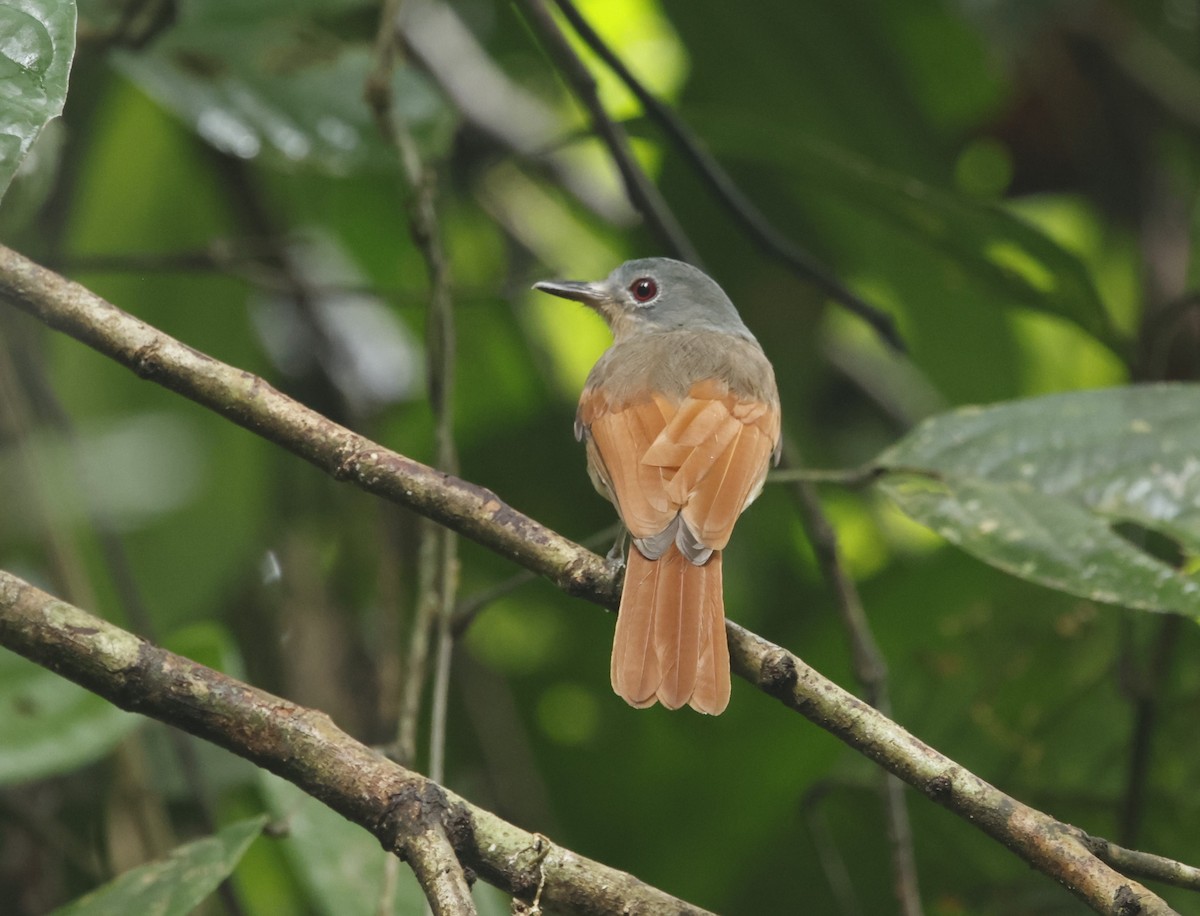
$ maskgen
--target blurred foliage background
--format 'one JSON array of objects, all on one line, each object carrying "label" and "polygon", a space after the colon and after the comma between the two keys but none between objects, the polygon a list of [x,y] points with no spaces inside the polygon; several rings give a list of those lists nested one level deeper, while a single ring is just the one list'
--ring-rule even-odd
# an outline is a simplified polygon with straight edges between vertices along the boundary
[{"label": "blurred foliage background", "polygon": [[[1200,160],[1200,1],[918,0],[587,1],[579,9],[640,78],[679,113],[778,229],[859,295],[895,316],[910,352],[902,357],[749,238],[629,93],[576,41],[643,165],[777,367],[789,438],[812,467],[853,467],[869,460],[923,418],[952,406],[1200,373],[1195,227]],[[342,423],[421,461],[436,458],[425,365],[427,274],[409,227],[410,188],[362,99],[380,9],[359,0],[83,0],[66,113],[43,132],[0,207],[0,239],[198,349],[250,371]],[[395,738],[422,525],[7,308],[0,317],[0,566],[189,656],[325,712],[361,740],[384,745]],[[535,581],[490,600],[453,650],[444,781],[481,806],[704,907],[726,914],[895,911],[874,765],[742,683],[722,718],[626,708],[607,687],[612,618]],[[592,492],[571,426],[577,393],[608,332],[584,309],[528,291],[540,277],[600,278],[623,259],[668,252],[634,215],[611,163],[518,2],[404,2],[406,49],[393,80],[397,111],[436,177],[437,220],[450,265],[457,330],[453,429],[463,476],[565,535],[584,540],[612,524],[613,510]],[[954,549],[900,515],[878,492],[821,490],[889,668],[897,721],[1009,794],[1098,835],[1195,864],[1200,858],[1200,638],[1193,624],[1096,605],[1011,578]],[[113,875],[263,809],[292,819],[289,839],[257,839],[210,913],[375,913],[384,893],[384,854],[368,839],[227,754],[121,713],[7,653],[0,655],[0,897],[9,913],[45,913]],[[847,642],[786,488],[771,486],[740,524],[726,563],[726,607],[733,618],[853,689]],[[1076,913],[1078,901],[956,817],[909,793],[922,898],[929,913]],[[459,594],[465,602],[515,575],[504,559],[462,543]],[[401,880],[396,911],[419,912],[419,896]],[[1163,891],[1180,912],[1200,913],[1196,895]],[[423,723],[415,764],[427,768],[431,746]]]}]

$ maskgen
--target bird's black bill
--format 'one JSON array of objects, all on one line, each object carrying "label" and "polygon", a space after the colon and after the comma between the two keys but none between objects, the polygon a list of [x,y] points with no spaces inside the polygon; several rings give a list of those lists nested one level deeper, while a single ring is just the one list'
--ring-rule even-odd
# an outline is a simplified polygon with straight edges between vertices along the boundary
[{"label": "bird's black bill", "polygon": [[590,304],[604,298],[604,293],[593,283],[574,281],[539,281],[532,285],[534,289],[564,298]]}]

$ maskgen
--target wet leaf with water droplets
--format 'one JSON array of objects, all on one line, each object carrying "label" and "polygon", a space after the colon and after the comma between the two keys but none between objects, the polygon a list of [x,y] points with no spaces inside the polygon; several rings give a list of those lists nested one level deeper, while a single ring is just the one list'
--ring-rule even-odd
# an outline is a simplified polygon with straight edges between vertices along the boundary
[{"label": "wet leaf with water droplets", "polygon": [[[1147,610],[1174,611],[1200,618],[1200,580],[1188,558],[1200,557],[1200,386],[1163,384],[1071,393],[952,412],[930,419],[878,458],[877,465],[889,470],[880,484],[905,512],[980,559],[1022,578],[1093,600]],[[1176,545],[1184,561],[1178,568],[1122,532],[1122,523],[1131,523]]]},{"label": "wet leaf with water droplets", "polygon": [[[323,18],[320,4],[273,3],[257,17],[248,19],[243,4],[223,1],[188,6],[185,16],[147,50],[117,52],[113,59],[120,70],[160,104],[182,118],[205,142],[229,155],[290,169],[302,165],[338,176],[391,165],[395,155],[382,138],[364,98],[363,85],[376,60],[364,35],[342,35]],[[412,67],[399,65],[393,75],[391,90],[396,110],[425,155],[437,155],[447,147],[456,119],[426,78]]]},{"label": "wet leaf with water droplets", "polygon": [[33,142],[47,122],[61,113],[67,90],[68,77],[74,52],[76,12],[74,0],[25,0],[21,3],[0,1],[0,196],[5,191]]}]

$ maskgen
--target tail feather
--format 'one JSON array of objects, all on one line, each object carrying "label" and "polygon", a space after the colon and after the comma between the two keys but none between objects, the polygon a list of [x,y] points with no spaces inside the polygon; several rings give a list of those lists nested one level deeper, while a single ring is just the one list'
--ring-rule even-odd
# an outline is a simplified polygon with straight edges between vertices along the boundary
[{"label": "tail feather", "polygon": [[701,604],[708,580],[701,567],[692,566],[673,546],[658,562],[661,568],[654,600],[654,638],[662,679],[657,691],[658,699],[669,709],[677,709],[688,702],[695,687],[697,665],[700,648]]},{"label": "tail feather", "polygon": [[646,707],[658,701],[671,710],[687,704],[704,713],[717,715],[727,707],[730,692],[728,648],[725,636],[720,552],[714,552],[706,564],[696,565],[685,559],[673,545],[658,560],[649,560],[636,549],[631,549],[614,642],[611,671],[613,690],[634,707]]},{"label": "tail feather", "polygon": [[695,688],[689,701],[692,708],[705,714],[720,715],[728,705],[731,693],[730,662],[723,604],[722,555],[717,550],[704,567],[707,571],[707,586],[704,600],[700,605],[700,638]]},{"label": "tail feather", "polygon": [[611,680],[614,691],[633,707],[642,708],[653,705],[661,678],[659,664],[652,639],[654,628],[654,601],[660,569],[658,562],[648,560],[635,548],[631,546],[616,627],[611,664]]}]

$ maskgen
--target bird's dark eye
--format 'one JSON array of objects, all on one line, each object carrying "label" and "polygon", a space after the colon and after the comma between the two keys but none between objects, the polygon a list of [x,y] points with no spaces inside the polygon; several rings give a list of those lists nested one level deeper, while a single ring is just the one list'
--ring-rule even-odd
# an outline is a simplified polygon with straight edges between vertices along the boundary
[{"label": "bird's dark eye", "polygon": [[658,293],[658,288],[656,282],[652,279],[645,276],[634,281],[629,287],[629,291],[638,302],[645,303],[655,298]]}]

